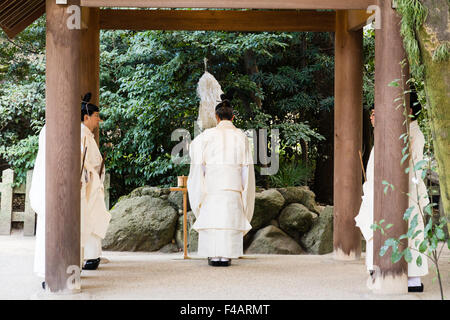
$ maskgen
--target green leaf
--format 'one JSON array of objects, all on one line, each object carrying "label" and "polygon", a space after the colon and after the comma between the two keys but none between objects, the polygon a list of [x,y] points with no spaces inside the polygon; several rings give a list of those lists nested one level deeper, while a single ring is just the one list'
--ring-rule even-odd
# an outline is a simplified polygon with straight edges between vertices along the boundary
[{"label": "green leaf", "polygon": [[401,165],[402,164],[406,161],[409,156],[409,154],[407,153],[402,157],[401,161]]},{"label": "green leaf", "polygon": [[445,238],[445,234],[443,230],[444,229],[442,229],[438,227],[436,229],[436,235],[439,240],[444,240]]},{"label": "green leaf", "polygon": [[421,170],[423,166],[427,164],[427,160],[423,160],[419,161],[419,162],[415,164],[414,169],[416,171]]},{"label": "green leaf", "polygon": [[423,240],[419,247],[419,252],[422,253],[426,252],[428,247],[428,242],[427,240]]},{"label": "green leaf", "polygon": [[416,264],[418,267],[422,266],[422,257],[423,256],[419,255],[416,260]]},{"label": "green leaf", "polygon": [[408,220],[409,220],[411,214],[414,209],[414,206],[412,206],[408,208],[405,212],[403,218],[403,220],[407,221]]},{"label": "green leaf", "polygon": [[393,253],[391,257],[391,262],[394,264],[401,260],[402,256],[403,256],[403,252],[396,251],[394,252]]},{"label": "green leaf", "polygon": [[400,81],[400,79],[397,79],[393,81],[388,84],[389,87],[399,87],[399,85],[398,81]]},{"label": "green leaf", "polygon": [[412,256],[411,252],[409,248],[406,248],[404,251],[404,255],[406,262],[410,263],[412,260]]},{"label": "green leaf", "polygon": [[393,225],[394,224],[389,224],[384,228],[386,229],[390,229]]},{"label": "green leaf", "polygon": [[384,256],[387,251],[389,248],[389,246],[382,246],[380,249],[379,255],[382,256]]}]

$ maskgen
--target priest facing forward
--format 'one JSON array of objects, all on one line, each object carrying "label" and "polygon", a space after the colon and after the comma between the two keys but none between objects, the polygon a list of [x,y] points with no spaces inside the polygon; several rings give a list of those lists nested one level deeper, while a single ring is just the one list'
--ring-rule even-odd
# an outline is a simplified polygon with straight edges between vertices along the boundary
[{"label": "priest facing forward", "polygon": [[243,237],[251,228],[250,222],[253,216],[255,196],[255,178],[253,164],[253,158],[248,139],[242,130],[236,128],[232,122],[234,118],[233,111],[229,101],[222,95],[223,101],[216,106],[215,113],[218,125],[214,128],[207,129],[193,140],[189,148],[189,152],[191,160],[190,171],[187,184],[189,199],[193,212],[197,219],[192,228],[199,232],[198,249],[198,255],[208,259],[208,264],[214,266],[230,266],[232,258],[238,258],[243,255]]}]

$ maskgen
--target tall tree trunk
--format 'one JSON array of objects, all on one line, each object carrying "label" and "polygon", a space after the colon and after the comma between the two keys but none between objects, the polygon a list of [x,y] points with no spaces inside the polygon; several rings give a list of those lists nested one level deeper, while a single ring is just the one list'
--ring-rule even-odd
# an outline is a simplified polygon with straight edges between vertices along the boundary
[{"label": "tall tree trunk", "polygon": [[[417,33],[423,63],[425,68],[425,86],[427,101],[431,111],[431,117],[432,131],[435,154],[438,164],[438,169],[440,184],[440,190],[442,201],[447,218],[450,219],[450,106],[450,61],[449,57],[450,43],[450,35],[449,4],[448,0],[423,0],[422,3],[428,10],[428,15],[424,23]],[[433,59],[438,49],[443,49],[447,51],[446,55],[442,55],[441,58]],[[450,227],[450,222],[446,225]]]}]

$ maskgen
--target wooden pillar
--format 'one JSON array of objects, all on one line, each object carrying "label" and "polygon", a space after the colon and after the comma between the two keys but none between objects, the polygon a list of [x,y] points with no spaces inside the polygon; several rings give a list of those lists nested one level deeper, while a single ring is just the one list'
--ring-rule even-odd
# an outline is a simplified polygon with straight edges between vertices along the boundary
[{"label": "wooden pillar", "polygon": [[[376,30],[375,67],[375,117],[374,168],[375,172],[374,187],[374,221],[385,220],[384,226],[391,222],[393,226],[384,236],[378,231],[374,231],[374,267],[376,271],[376,278],[374,286],[374,292],[386,294],[396,294],[407,293],[407,264],[403,259],[393,265],[390,260],[391,248],[383,257],[379,256],[380,247],[384,245],[385,238],[396,237],[407,232],[407,224],[402,218],[405,211],[408,207],[408,197],[404,194],[408,193],[408,176],[404,171],[409,162],[407,161],[401,166],[403,140],[399,139],[400,135],[406,132],[404,121],[403,108],[395,109],[399,102],[394,100],[402,95],[402,87],[392,87],[388,86],[392,81],[402,78],[400,62],[406,57],[400,32],[400,17],[391,6],[391,0],[378,2],[381,10],[381,19],[380,24],[381,28]],[[392,191],[390,187],[385,195],[383,181],[385,180],[396,188]],[[408,77],[408,71],[404,70],[406,77]]]},{"label": "wooden pillar", "polygon": [[[83,7],[82,10],[81,53],[81,97],[88,92],[92,93],[91,102],[99,106],[100,83],[99,79],[100,67],[100,8],[91,8]],[[97,128],[94,133],[97,144],[99,144],[99,131]]]},{"label": "wooden pillar", "polygon": [[334,163],[334,258],[340,260],[350,260],[359,259],[361,254],[361,234],[355,223],[354,217],[358,214],[361,202],[362,188],[362,174],[359,156],[362,145],[362,99],[363,67],[363,38],[362,29],[355,31],[348,31],[348,12],[340,9],[336,14],[335,53],[335,113]]},{"label": "wooden pillar", "polygon": [[45,279],[48,289],[53,293],[75,292],[67,287],[67,280],[72,275],[67,273],[68,266],[79,266],[80,262],[80,165],[81,161],[80,144],[80,38],[81,34],[79,29],[69,29],[67,22],[76,19],[76,14],[67,12],[68,6],[79,5],[80,0],[69,0],[67,5],[57,5],[55,0],[46,0],[46,7],[47,31],[46,38],[46,59],[47,63],[46,72],[46,227],[46,270]]}]

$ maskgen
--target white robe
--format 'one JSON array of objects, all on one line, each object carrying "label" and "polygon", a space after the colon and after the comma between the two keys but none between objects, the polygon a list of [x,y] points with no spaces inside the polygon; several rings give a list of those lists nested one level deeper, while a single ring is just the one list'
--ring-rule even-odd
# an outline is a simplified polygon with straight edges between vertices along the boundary
[{"label": "white robe", "polygon": [[101,168],[102,158],[93,133],[83,124],[81,124],[81,151],[83,156],[85,146],[87,147],[87,151],[84,164],[81,193],[81,243],[83,256],[83,260],[96,259],[101,256],[101,241],[105,236],[111,218],[110,214],[106,208],[104,197],[104,188],[103,184],[105,173],[104,167],[102,171],[102,177],[100,178],[99,173]]},{"label": "white robe", "polygon": [[31,208],[37,213],[37,218],[35,252],[34,261],[34,272],[40,277],[45,278],[45,190],[46,186],[45,181],[45,136],[46,126],[44,125],[39,135],[39,148],[35,163],[29,195]]},{"label": "white robe", "polygon": [[197,219],[192,228],[199,232],[198,256],[211,257],[220,256],[230,258],[237,258],[243,255],[243,237],[251,228],[250,222],[253,216],[255,196],[255,179],[252,153],[247,136],[233,125],[231,121],[223,120],[214,128],[208,129],[194,139],[189,148],[191,160],[190,171],[187,184],[189,199],[193,212]]},{"label": "white robe", "polygon": [[[374,147],[370,155],[367,167],[367,180],[363,186],[363,193],[362,202],[358,216],[355,217],[356,224],[360,229],[366,241],[366,264],[367,270],[374,270],[373,263],[373,230],[369,227],[373,224],[374,218],[374,203],[373,199],[374,193]],[[411,154],[409,158],[409,191],[410,195],[408,205],[415,208],[412,213],[408,222],[408,227],[416,214],[419,214],[418,221],[418,225],[414,231],[423,230],[413,241],[409,240],[409,247],[418,250],[415,246],[416,239],[420,239],[419,246],[424,237],[423,233],[424,229],[424,224],[415,201],[417,201],[417,191],[415,183],[413,182],[414,174],[412,159],[416,165],[423,157],[423,151],[425,140],[416,120],[410,123],[411,150]],[[408,277],[418,277],[428,274],[428,264],[427,257],[411,249],[413,259],[408,265]],[[421,178],[422,171],[417,171],[418,187],[420,197],[420,205],[423,209],[429,202],[428,197],[422,197],[428,193],[424,182]],[[415,261],[420,254],[422,257],[422,264],[419,268]]]},{"label": "white robe", "polygon": [[[101,252],[101,241],[96,238],[103,236],[109,222],[110,216],[105,207],[103,185],[97,175],[92,174],[91,183],[83,183],[81,197],[81,253],[85,250],[85,259],[91,259],[91,257]],[[34,272],[40,277],[45,278],[45,190],[46,186],[45,181],[45,150],[46,128],[45,124],[39,135],[39,148],[35,163],[29,195],[31,208],[36,212],[37,216],[36,238],[34,262]],[[94,164],[98,161],[99,152],[94,139],[95,147],[92,143],[92,139],[85,139],[90,147],[86,157],[87,168],[91,172],[96,169]],[[93,211],[98,209],[99,213],[92,214],[86,219],[88,208]],[[82,127],[82,144],[84,137],[88,133]],[[89,198],[86,194],[87,189],[89,189]],[[99,223],[96,225],[90,225],[93,223]],[[83,260],[83,253],[80,258]],[[89,136],[93,138],[93,134]],[[94,258],[101,257],[99,255]],[[85,174],[84,178],[88,177]],[[88,203],[87,199],[91,200]]]}]

